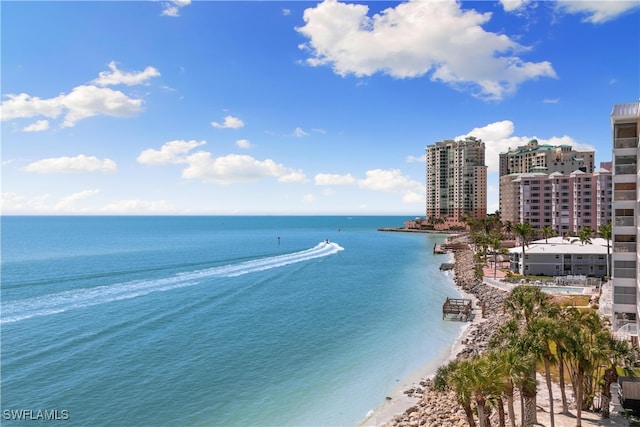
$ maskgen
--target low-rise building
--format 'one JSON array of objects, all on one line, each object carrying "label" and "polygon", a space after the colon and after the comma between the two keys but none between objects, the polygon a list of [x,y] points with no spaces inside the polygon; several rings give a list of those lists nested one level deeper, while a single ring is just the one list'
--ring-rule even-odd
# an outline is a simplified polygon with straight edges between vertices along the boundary
[{"label": "low-rise building", "polygon": [[607,255],[608,251],[607,247],[609,243],[609,254],[611,250],[611,242],[601,238],[593,238],[590,243],[582,243],[578,237],[553,237],[553,238],[538,240],[531,243],[524,250],[524,264],[522,256],[522,245],[509,249],[510,257],[510,269],[516,273],[529,275],[560,276],[589,276],[602,278],[607,275]]}]

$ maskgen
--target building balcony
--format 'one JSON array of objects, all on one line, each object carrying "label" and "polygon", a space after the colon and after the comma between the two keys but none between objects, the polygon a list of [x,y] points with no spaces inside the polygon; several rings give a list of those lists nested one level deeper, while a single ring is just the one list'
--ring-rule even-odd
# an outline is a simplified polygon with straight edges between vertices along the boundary
[{"label": "building balcony", "polygon": [[615,168],[615,174],[618,175],[628,175],[630,174],[635,175],[637,172],[637,164],[624,164],[620,165],[616,165]]},{"label": "building balcony", "polygon": [[635,253],[636,251],[636,242],[613,242],[613,252],[616,253]]},{"label": "building balcony", "polygon": [[634,148],[638,147],[638,140],[637,136],[632,138],[615,138],[614,143],[614,149]]},{"label": "building balcony", "polygon": [[613,200],[616,201],[634,201],[637,199],[637,195],[636,190],[616,190],[618,191],[614,191],[614,196]]},{"label": "building balcony", "polygon": [[615,217],[614,224],[617,227],[630,226],[634,226],[635,224],[635,217],[633,216],[623,216],[621,217]]}]

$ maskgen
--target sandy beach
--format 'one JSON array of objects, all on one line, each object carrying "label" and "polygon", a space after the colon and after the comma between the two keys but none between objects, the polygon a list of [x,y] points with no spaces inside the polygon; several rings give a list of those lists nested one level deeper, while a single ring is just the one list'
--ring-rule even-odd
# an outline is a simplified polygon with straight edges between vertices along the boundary
[{"label": "sandy beach", "polygon": [[[366,427],[380,426],[391,427],[418,426],[441,427],[460,427],[468,425],[465,414],[452,393],[448,394],[435,393],[431,387],[431,379],[438,367],[458,357],[466,357],[483,352],[487,347],[489,338],[508,317],[503,312],[502,305],[507,292],[482,283],[475,279],[473,271],[469,266],[473,264],[473,254],[471,249],[459,249],[454,251],[454,280],[463,297],[472,300],[474,311],[473,319],[466,324],[458,338],[440,358],[422,367],[413,378],[408,378],[389,395],[386,402],[375,410],[370,412],[360,425]],[[582,426],[629,426],[629,420],[625,415],[617,399],[617,395],[613,389],[611,417],[603,420],[598,413],[582,412]],[[556,413],[561,406],[559,391],[554,394],[554,419],[556,427],[572,427],[576,425],[575,408],[570,405],[570,414]],[[549,426],[549,398],[546,387],[538,387],[537,414],[538,425]],[[466,236],[455,236],[453,241],[463,241]],[[519,419],[520,405],[516,405],[516,419]],[[539,378],[539,384],[544,384],[544,378]],[[484,317],[481,308],[483,303],[485,307]],[[571,393],[569,389],[568,395],[571,402]]]}]

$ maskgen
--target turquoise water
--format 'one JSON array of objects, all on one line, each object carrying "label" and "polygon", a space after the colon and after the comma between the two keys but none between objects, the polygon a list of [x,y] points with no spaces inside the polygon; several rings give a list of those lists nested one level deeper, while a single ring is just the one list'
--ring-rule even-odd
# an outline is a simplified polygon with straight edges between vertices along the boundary
[{"label": "turquoise water", "polygon": [[399,381],[442,353],[460,333],[460,323],[441,320],[440,306],[446,296],[459,296],[448,277],[437,269],[444,258],[432,254],[434,243],[445,240],[441,235],[378,232],[376,228],[402,226],[402,217],[2,217],[1,355],[2,369],[2,425],[34,425],[32,420],[15,421],[18,416],[35,418],[40,410],[68,418],[63,425],[122,426],[268,426],[355,425],[380,404]]}]

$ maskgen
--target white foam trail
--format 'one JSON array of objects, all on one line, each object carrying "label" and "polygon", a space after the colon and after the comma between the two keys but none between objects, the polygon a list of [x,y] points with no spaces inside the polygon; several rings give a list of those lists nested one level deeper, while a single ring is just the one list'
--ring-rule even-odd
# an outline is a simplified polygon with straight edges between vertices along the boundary
[{"label": "white foam trail", "polygon": [[234,277],[255,272],[267,270],[331,255],[344,249],[336,243],[322,242],[315,247],[294,253],[276,256],[189,272],[181,273],[166,278],[147,280],[141,280],[89,288],[77,289],[31,298],[3,303],[2,306],[0,324],[11,323],[31,318],[64,312],[68,310],[138,297],[154,292],[165,291],[199,284],[204,279],[215,277]]}]

